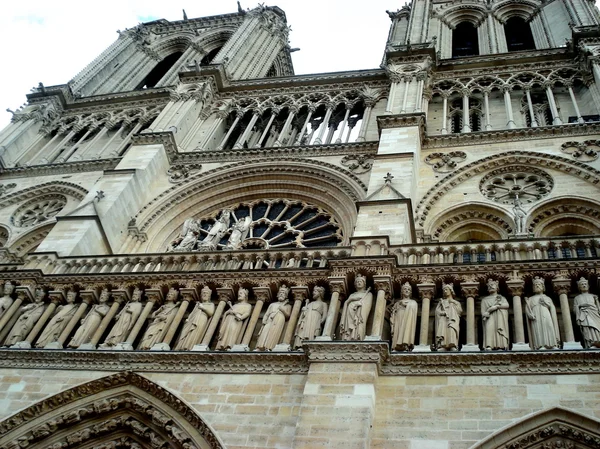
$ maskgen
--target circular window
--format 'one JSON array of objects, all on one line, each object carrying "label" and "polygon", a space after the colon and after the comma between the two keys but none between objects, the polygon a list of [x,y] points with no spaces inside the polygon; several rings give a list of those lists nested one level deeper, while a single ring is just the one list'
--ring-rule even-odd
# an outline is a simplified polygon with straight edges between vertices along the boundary
[{"label": "circular window", "polygon": [[482,178],[479,188],[482,194],[487,198],[502,204],[514,204],[516,198],[525,204],[534,202],[548,195],[551,191],[553,187],[553,180],[551,176],[542,170],[530,167],[516,166],[508,166],[491,172]]},{"label": "circular window", "polygon": [[332,216],[318,207],[298,201],[279,200],[260,200],[223,209],[217,216],[198,219],[190,218],[186,220],[178,237],[169,244],[167,251],[202,251],[281,248],[293,248],[335,246],[342,240],[341,228]]},{"label": "circular window", "polygon": [[18,227],[30,227],[54,217],[64,208],[67,203],[67,198],[61,195],[51,194],[53,195],[44,195],[24,204],[16,210],[11,219],[13,224]]}]

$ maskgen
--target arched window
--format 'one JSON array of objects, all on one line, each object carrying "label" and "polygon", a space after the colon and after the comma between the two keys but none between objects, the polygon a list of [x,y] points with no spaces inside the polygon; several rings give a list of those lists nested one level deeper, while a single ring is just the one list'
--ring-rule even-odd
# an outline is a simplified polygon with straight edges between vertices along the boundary
[{"label": "arched window", "polygon": [[469,22],[462,22],[457,25],[453,31],[452,40],[452,57],[455,58],[479,55],[478,36],[476,27]]},{"label": "arched window", "polygon": [[209,65],[221,49],[223,47],[218,47],[212,50],[203,57],[200,63],[201,66]]},{"label": "arched window", "polygon": [[140,82],[136,88],[138,90],[155,87],[156,85],[175,63],[176,63],[183,53],[181,52],[176,52],[166,57],[156,65],[148,75]]},{"label": "arched window", "polygon": [[504,29],[506,38],[507,46],[509,52],[515,51],[532,50],[536,48],[530,26],[522,17],[512,17],[504,24]]}]

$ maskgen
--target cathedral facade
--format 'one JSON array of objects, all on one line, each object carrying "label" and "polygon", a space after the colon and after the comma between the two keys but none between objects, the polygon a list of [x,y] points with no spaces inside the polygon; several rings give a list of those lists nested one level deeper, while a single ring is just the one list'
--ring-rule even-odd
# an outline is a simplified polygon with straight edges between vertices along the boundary
[{"label": "cathedral facade", "polygon": [[0,448],[105,449],[128,448],[399,448],[403,449],[600,448],[600,159],[600,14],[591,0],[416,0],[396,11],[387,11],[391,24],[380,68],[309,75],[294,75],[286,14],[280,8],[263,5],[236,13],[178,21],[156,20],[122,31],[116,41],[65,85],[35,87],[0,137]]}]

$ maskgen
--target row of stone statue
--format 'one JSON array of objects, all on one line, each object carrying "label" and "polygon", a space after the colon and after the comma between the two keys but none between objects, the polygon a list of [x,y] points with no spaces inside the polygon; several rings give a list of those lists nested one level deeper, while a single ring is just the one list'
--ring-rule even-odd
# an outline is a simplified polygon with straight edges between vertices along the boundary
[{"label": "row of stone statue", "polygon": [[[194,289],[170,289],[163,304],[152,312],[154,306],[161,296],[160,290],[146,290],[147,302],[142,304],[142,291],[136,288],[130,298],[125,290],[112,291],[113,303],[108,304],[111,294],[105,288],[97,299],[93,291],[81,291],[82,303],[76,304],[77,292],[49,292],[50,304],[45,303],[46,292],[38,288],[31,303],[24,304],[26,288],[18,291],[17,300],[13,299],[14,286],[7,281],[0,302],[0,339],[4,346],[20,347],[57,348],[69,347],[83,349],[131,349],[145,327],[136,349],[169,350],[174,341],[174,350],[207,350],[218,328],[215,350],[247,350],[269,292],[269,287],[255,287],[255,306],[248,302],[249,290],[239,287],[237,302],[231,303],[232,289],[219,297],[218,305],[212,302],[212,291],[207,285],[202,289],[197,302]],[[314,286],[311,302],[306,287],[294,287],[294,303],[290,303],[290,288],[281,284],[277,294],[277,301],[272,302],[262,316],[262,325],[256,339],[255,349],[263,351],[299,349],[306,340],[331,339],[338,320],[339,306],[336,293],[332,295],[330,306],[325,301],[325,288]],[[544,280],[536,277],[533,281],[533,295],[525,300],[529,345],[533,349],[557,349],[561,342],[557,313],[552,299],[544,294]],[[456,298],[453,284],[442,284],[442,296],[437,302],[434,313],[434,342],[428,346],[428,320],[421,320],[421,351],[427,346],[439,351],[455,351],[459,348],[460,325],[463,307]],[[367,336],[367,324],[370,318],[373,298],[364,276],[357,274],[355,278],[355,291],[343,302],[337,335],[343,341],[357,341],[366,339],[381,339],[381,329],[377,331],[377,317],[372,319],[371,335]],[[498,281],[487,279],[488,295],[481,299],[481,316],[483,332],[483,350],[508,350],[511,343],[509,332],[509,304],[506,298],[498,293]],[[401,298],[393,301],[383,312],[390,324],[392,350],[401,351],[414,349],[419,311],[418,302],[412,298],[412,286],[406,282],[401,289]],[[597,296],[590,294],[588,281],[582,277],[578,283],[580,293],[574,298],[573,309],[586,348],[600,347],[600,304]],[[429,306],[423,303],[421,315],[429,316]],[[193,301],[195,306],[184,320],[188,307]],[[515,323],[520,316],[515,309]]]}]

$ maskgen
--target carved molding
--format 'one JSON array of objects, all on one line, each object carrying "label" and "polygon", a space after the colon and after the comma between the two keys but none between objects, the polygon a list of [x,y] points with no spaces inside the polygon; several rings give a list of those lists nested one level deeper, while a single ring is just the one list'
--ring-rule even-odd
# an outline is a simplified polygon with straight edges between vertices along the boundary
[{"label": "carved molding", "polygon": [[332,342],[321,342],[313,341],[304,343],[303,347],[307,355],[308,363],[375,363],[379,369],[389,356],[389,346],[387,342],[369,342],[365,341],[349,342],[338,341]]},{"label": "carved molding", "polygon": [[0,174],[5,174],[12,177],[39,176],[86,172],[110,170],[114,169],[122,159],[120,158],[113,158],[97,160],[91,160],[70,162],[51,164],[6,168],[0,169]]}]

